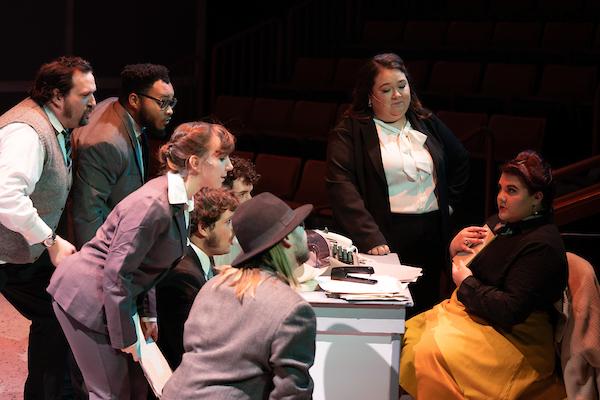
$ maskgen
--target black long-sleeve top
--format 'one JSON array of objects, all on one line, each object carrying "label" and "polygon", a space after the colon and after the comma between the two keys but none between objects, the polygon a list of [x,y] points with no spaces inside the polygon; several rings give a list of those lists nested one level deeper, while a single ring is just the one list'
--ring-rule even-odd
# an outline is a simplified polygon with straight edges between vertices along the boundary
[{"label": "black long-sleeve top", "polygon": [[[567,283],[568,272],[565,249],[557,227],[551,221],[551,215],[544,215],[505,226],[498,231],[498,236],[475,258],[470,266],[473,273],[462,282],[458,290],[458,298],[465,306],[469,313],[484,319],[496,327],[510,331],[513,325],[523,322],[534,311],[549,310],[554,302],[560,298]],[[488,226],[494,228],[499,220],[495,217],[488,221]]]}]

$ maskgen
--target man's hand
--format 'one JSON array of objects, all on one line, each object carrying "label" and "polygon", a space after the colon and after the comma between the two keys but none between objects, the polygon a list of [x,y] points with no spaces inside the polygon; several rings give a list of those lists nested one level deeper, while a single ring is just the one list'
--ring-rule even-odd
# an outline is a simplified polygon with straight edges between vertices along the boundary
[{"label": "man's hand", "polygon": [[56,267],[67,257],[75,253],[77,249],[71,243],[57,235],[55,239],[55,243],[47,249],[52,263]]}]

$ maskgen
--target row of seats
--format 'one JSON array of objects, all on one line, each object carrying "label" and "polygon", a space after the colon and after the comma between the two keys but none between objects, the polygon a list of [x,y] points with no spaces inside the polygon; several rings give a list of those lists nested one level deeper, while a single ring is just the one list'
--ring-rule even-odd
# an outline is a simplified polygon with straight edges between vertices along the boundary
[{"label": "row of seats", "polygon": [[364,23],[362,38],[359,44],[374,47],[393,45],[399,48],[416,48],[423,47],[440,49],[446,47],[450,48],[485,49],[530,49],[582,51],[589,50],[600,51],[600,24],[596,25],[594,22],[552,21],[544,23],[540,21],[505,21],[483,20],[470,21],[466,20],[454,21],[425,20],[407,21],[385,21],[371,20]]},{"label": "row of seats", "polygon": [[[479,94],[498,97],[531,96],[553,99],[587,101],[591,101],[598,83],[598,69],[596,65],[582,66],[547,64],[543,65],[515,63],[489,63],[446,61],[416,60],[408,59],[406,63],[414,86],[418,91],[464,95],[465,94]],[[359,68],[364,64],[365,59],[341,58],[310,58],[302,57],[297,59],[291,79],[287,83],[271,86],[275,91],[287,89],[296,93],[335,91],[342,93],[348,93],[354,85]]]},{"label": "row of seats", "polygon": [[341,104],[326,102],[319,102],[299,100],[267,98],[258,97],[228,96],[224,95],[218,97],[213,115],[229,128],[240,134],[267,133],[279,134],[285,136],[305,136],[309,137],[324,136],[332,127],[337,119],[347,106],[346,102]]},{"label": "row of seats", "polygon": [[312,215],[313,219],[330,219],[332,215],[326,190],[325,182],[326,166],[325,162],[320,160],[304,160],[300,157],[296,157],[240,151],[236,151],[234,155],[252,160],[255,164],[257,172],[262,176],[255,186],[253,193],[271,192],[284,200],[293,208],[306,203],[313,204],[314,208]]},{"label": "row of seats", "polygon": [[[543,146],[546,124],[546,118],[516,116],[495,114],[490,116],[484,113],[461,112],[441,110],[436,114],[454,133],[465,145],[473,157],[478,158],[484,157],[485,149],[485,141],[489,140],[493,149],[493,157],[495,161],[503,161],[513,156],[519,149],[528,148],[541,150]],[[254,148],[240,151],[247,158],[254,158]],[[281,192],[282,197],[291,200],[293,193],[289,192]],[[335,104],[319,103],[313,105],[319,104],[335,111]],[[294,147],[293,151],[298,155],[298,148]],[[348,106],[342,103],[339,108]],[[273,136],[269,136],[269,140],[273,140]],[[279,111],[276,106],[275,113]],[[324,143],[326,136],[322,137]],[[296,139],[302,139],[299,135]],[[292,137],[290,132],[287,136]],[[307,102],[297,102],[303,104]],[[302,157],[297,157],[299,161]],[[305,115],[309,118],[310,114]],[[281,171],[272,171],[276,173]]]},{"label": "row of seats", "polygon": [[370,0],[367,5],[365,12],[370,16],[379,17],[392,13],[417,18],[421,16],[448,18],[511,18],[530,19],[535,18],[556,19],[573,18],[582,20],[597,19],[600,15],[600,3],[596,0],[484,0],[399,0],[392,2],[385,0]]},{"label": "row of seats", "polygon": [[[304,157],[319,154],[321,160],[325,150],[304,155],[302,142],[308,141],[308,145],[324,147],[327,133],[333,128],[348,104],[301,101],[230,96],[219,96],[215,113],[217,118],[237,134],[239,141],[239,148],[256,152],[262,152],[266,150],[277,153],[290,154],[298,154]],[[491,132],[494,144],[494,158],[498,160],[509,158],[515,150],[526,147],[542,149],[546,122],[546,118],[515,116],[496,114],[448,111],[439,111],[438,115],[466,145],[475,154],[482,154],[482,131]],[[290,144],[287,149],[283,146],[286,142]]]}]

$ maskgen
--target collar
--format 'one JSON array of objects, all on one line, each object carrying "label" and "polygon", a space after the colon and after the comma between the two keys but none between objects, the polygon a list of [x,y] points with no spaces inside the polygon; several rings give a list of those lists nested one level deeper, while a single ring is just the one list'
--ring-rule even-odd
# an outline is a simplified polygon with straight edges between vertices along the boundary
[{"label": "collar", "polygon": [[533,229],[545,224],[552,223],[553,219],[553,212],[548,212],[544,213],[541,213],[537,215],[533,215],[525,218],[525,219],[512,223],[502,223],[502,220],[495,226],[493,230],[495,234],[509,236]]},{"label": "collar", "polygon": [[129,123],[135,135],[135,136],[138,140],[139,141],[142,134],[142,129],[140,126],[133,118],[126,108],[123,109],[125,109],[125,113]]},{"label": "collar", "polygon": [[376,118],[373,118],[374,122],[379,126],[383,128],[383,133],[390,135],[399,135],[403,133],[411,138],[411,140],[421,146],[424,144],[427,139],[426,135],[412,128],[410,121],[406,118],[406,123],[402,129],[399,129],[390,124],[387,123]]},{"label": "collar", "polygon": [[45,106],[44,104],[43,109],[47,116],[51,124],[57,133],[57,134],[61,134],[66,130],[60,122],[52,110],[46,105]]},{"label": "collar", "polygon": [[174,205],[179,204],[183,204],[187,205],[187,210],[189,211],[193,210],[194,206],[194,198],[188,199],[186,189],[183,178],[180,174],[171,172],[167,172],[168,194],[168,199],[170,204]]},{"label": "collar", "polygon": [[205,252],[192,242],[190,241],[189,245],[198,257],[200,261],[205,276],[207,275],[209,270],[210,270],[211,266],[210,258],[209,257]]}]

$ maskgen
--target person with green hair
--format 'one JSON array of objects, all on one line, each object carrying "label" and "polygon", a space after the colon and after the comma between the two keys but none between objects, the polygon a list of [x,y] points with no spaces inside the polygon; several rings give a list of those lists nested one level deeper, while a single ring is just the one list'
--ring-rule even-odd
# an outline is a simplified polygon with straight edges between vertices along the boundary
[{"label": "person with green hair", "polygon": [[188,398],[235,399],[312,399],[313,383],[308,371],[314,362],[316,329],[316,317],[311,307],[294,289],[298,284],[293,273],[294,269],[308,259],[307,241],[303,222],[312,209],[312,205],[304,205],[293,210],[281,200],[270,193],[262,193],[238,207],[232,219],[234,229],[243,252],[235,258],[231,266],[220,266],[218,275],[203,286],[193,304],[184,331],[184,353],[181,363],[165,386],[161,398],[165,400]]}]

